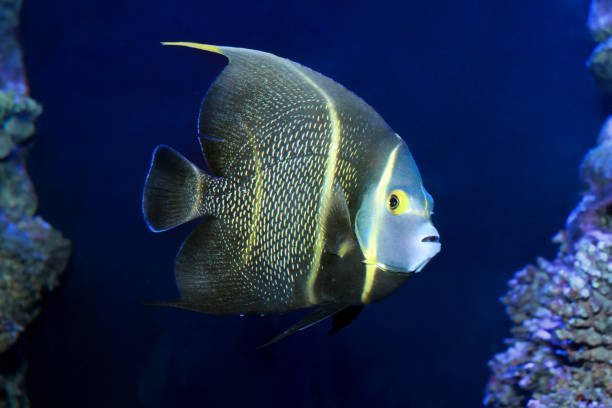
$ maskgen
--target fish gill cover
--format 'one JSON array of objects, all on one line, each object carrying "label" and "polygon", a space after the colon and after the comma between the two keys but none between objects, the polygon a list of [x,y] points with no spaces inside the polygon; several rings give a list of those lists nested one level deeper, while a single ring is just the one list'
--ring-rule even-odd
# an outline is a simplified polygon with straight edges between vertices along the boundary
[{"label": "fish gill cover", "polygon": [[34,121],[42,112],[41,106],[29,97],[22,64],[21,52],[16,37],[21,0],[0,0],[0,7],[0,407],[28,407],[28,400],[24,390],[25,362],[19,362],[15,368],[2,356],[17,340],[26,327],[39,312],[42,292],[53,289],[58,283],[58,276],[65,268],[70,252],[70,242],[40,217],[35,215],[37,210],[37,199],[31,182],[25,168],[26,144],[34,133]]}]

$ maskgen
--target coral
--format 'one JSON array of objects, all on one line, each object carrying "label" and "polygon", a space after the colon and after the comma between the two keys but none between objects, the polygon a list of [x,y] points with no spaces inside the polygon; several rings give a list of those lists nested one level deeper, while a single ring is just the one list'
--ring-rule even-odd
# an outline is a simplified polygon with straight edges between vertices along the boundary
[{"label": "coral", "polygon": [[612,92],[612,38],[600,44],[595,48],[587,63],[588,68],[590,69],[595,78],[596,83],[606,92]]},{"label": "coral", "polygon": [[[16,342],[19,335],[38,313],[40,309],[40,301],[44,290],[50,290],[57,285],[59,275],[66,266],[71,250],[70,242],[41,218],[36,216],[37,200],[33,187],[25,168],[25,156],[26,144],[34,133],[34,121],[42,111],[40,105],[28,97],[20,50],[16,38],[21,0],[0,0],[0,354],[5,352]],[[29,406],[22,384],[25,374],[25,364],[12,376],[0,373],[0,406],[21,407]]]},{"label": "coral", "polygon": [[53,229],[39,217],[26,217],[16,222],[11,222],[6,215],[0,213],[0,281],[0,353],[6,351],[37,313],[42,290],[50,290],[57,285],[57,276],[65,267],[70,251],[70,242],[64,239],[59,232]]},{"label": "coral", "polygon": [[593,74],[598,85],[606,92],[612,92],[612,66],[611,62],[612,56],[612,0],[593,0],[590,7],[588,20],[588,24],[592,37],[600,44],[595,48],[587,62],[587,66]]},{"label": "coral", "polygon": [[553,240],[561,246],[554,261],[538,259],[536,266],[530,265],[518,272],[509,283],[510,290],[502,299],[513,322],[512,339],[507,340],[508,350],[494,356],[489,365],[493,373],[488,385],[485,405],[500,407],[580,407],[589,408],[612,407],[612,117],[604,125],[599,137],[599,145],[587,154],[581,167],[581,177],[588,189],[580,202],[568,218],[566,226]]},{"label": "coral", "polygon": [[0,159],[7,158],[15,146],[23,143],[33,135],[35,130],[33,122],[39,116],[42,111],[42,107],[32,99],[24,95],[19,96],[11,92],[0,92],[0,122],[2,126],[0,129]]},{"label": "coral", "polygon": [[[560,245],[557,257],[552,261],[537,259],[537,265],[530,265],[515,274],[509,283],[510,291],[501,299],[514,325],[511,331],[514,338],[506,340],[509,349],[496,355],[488,364],[493,372],[486,389],[485,405],[503,408],[527,407],[532,408],[556,407],[565,408],[612,408],[612,116],[604,124],[598,138],[598,146],[586,154],[580,170],[581,178],[586,187],[582,199],[566,220],[566,228],[555,236],[554,241]],[[612,0],[592,0],[588,24],[594,39],[602,43],[596,47],[587,63],[597,82],[606,92],[612,92]]]},{"label": "coral", "polygon": [[26,365],[22,364],[20,368],[14,373],[10,375],[0,375],[0,408],[26,408],[30,406],[29,401],[25,392],[25,379]]},{"label": "coral", "polygon": [[19,13],[22,1],[20,0],[0,0],[0,89],[20,95],[24,95],[28,92],[24,72],[22,68],[22,54],[17,39],[17,34],[19,19]]},{"label": "coral", "polygon": [[598,42],[603,42],[612,35],[612,0],[593,0],[590,7],[588,18],[588,26],[594,40]]}]

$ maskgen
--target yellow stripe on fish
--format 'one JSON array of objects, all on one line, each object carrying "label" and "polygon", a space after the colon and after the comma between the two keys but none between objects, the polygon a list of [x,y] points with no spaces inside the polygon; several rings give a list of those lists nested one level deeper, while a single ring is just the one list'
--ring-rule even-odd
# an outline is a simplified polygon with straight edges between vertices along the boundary
[{"label": "yellow stripe on fish", "polygon": [[380,217],[383,213],[383,207],[386,208],[386,200],[390,182],[392,177],[398,150],[401,145],[397,145],[390,153],[385,165],[384,170],[375,191],[375,205],[377,206],[374,212],[375,216],[372,229],[370,231],[370,235],[365,255],[366,271],[366,279],[361,296],[362,303],[369,303],[369,298],[376,269],[375,267],[379,262],[377,258],[380,230]]},{"label": "yellow stripe on fish", "polygon": [[316,296],[314,292],[314,285],[321,266],[321,258],[323,254],[325,243],[325,238],[323,232],[327,221],[327,217],[329,210],[329,200],[332,191],[337,164],[341,133],[336,109],[332,100],[328,94],[318,85],[307,76],[300,71],[297,71],[313,88],[317,90],[325,100],[331,124],[331,135],[325,167],[322,189],[319,202],[317,215],[318,223],[316,234],[314,250],[314,256],[310,268],[307,284],[307,298],[311,304],[316,304]]}]

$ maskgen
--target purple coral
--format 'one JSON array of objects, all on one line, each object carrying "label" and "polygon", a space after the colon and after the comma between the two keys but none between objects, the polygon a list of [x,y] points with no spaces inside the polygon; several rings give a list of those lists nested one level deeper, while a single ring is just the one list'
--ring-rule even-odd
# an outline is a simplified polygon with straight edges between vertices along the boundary
[{"label": "purple coral", "polygon": [[[34,121],[42,109],[35,101],[28,97],[20,50],[16,37],[21,0],[0,0],[0,355],[9,349],[33,318],[38,314],[42,292],[57,285],[58,276],[66,266],[70,251],[70,242],[39,217],[35,216],[37,201],[33,187],[25,168],[24,150],[23,143],[34,134]],[[25,377],[25,362],[16,373],[0,372],[0,406],[28,406],[27,399],[22,385]]]},{"label": "purple coral", "polygon": [[590,7],[588,18],[588,26],[594,40],[598,42],[603,42],[612,35],[612,1],[608,0],[593,0]]},{"label": "purple coral", "polygon": [[588,25],[594,40],[600,43],[593,51],[587,63],[587,67],[591,70],[598,85],[606,92],[612,92],[612,0],[593,0],[590,7],[588,21]]},{"label": "purple coral", "polygon": [[514,324],[512,331],[514,338],[507,340],[508,350],[496,355],[489,363],[492,373],[484,403],[489,406],[502,407],[561,407],[612,408],[612,117],[604,125],[599,138],[599,146],[587,153],[581,169],[582,178],[588,189],[581,201],[568,218],[566,228],[554,238],[561,247],[554,261],[538,259],[537,266],[530,265],[518,272],[509,283],[510,290],[502,299]]},{"label": "purple coral", "polygon": [[[586,155],[581,168],[581,177],[587,188],[581,201],[568,217],[565,228],[553,240],[560,245],[556,260],[537,259],[537,266],[530,265],[518,272],[509,283],[510,290],[502,299],[513,322],[512,339],[507,340],[508,348],[505,352],[497,354],[489,363],[492,372],[484,402],[487,406],[540,408],[549,407],[612,408],[612,116],[603,126],[598,139],[598,145]],[[604,91],[612,92],[612,0],[593,0],[589,14],[589,27],[594,39],[603,43],[596,47],[587,64]]]}]

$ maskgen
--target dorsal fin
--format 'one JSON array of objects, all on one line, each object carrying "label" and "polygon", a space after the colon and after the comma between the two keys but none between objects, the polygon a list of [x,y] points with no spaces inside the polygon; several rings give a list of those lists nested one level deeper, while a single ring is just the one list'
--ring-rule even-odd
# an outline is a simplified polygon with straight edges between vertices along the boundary
[{"label": "dorsal fin", "polygon": [[204,44],[189,42],[162,42],[162,45],[179,46],[198,49],[205,51],[211,52],[227,56],[223,51],[222,47],[217,46],[213,45]]},{"label": "dorsal fin", "polygon": [[[371,143],[374,134],[391,132],[387,124],[365,102],[336,82],[304,66],[269,53],[249,49],[182,42],[169,42],[164,44],[193,48],[226,56],[230,62],[211,85],[201,105],[198,129],[198,134],[208,136],[201,139],[202,148],[213,174],[218,177],[242,176],[249,177],[263,166],[292,158],[312,154],[325,154],[328,140],[333,132],[343,134],[351,132],[354,143]],[[345,122],[349,117],[352,123]],[[346,153],[340,148],[341,155]]]}]

